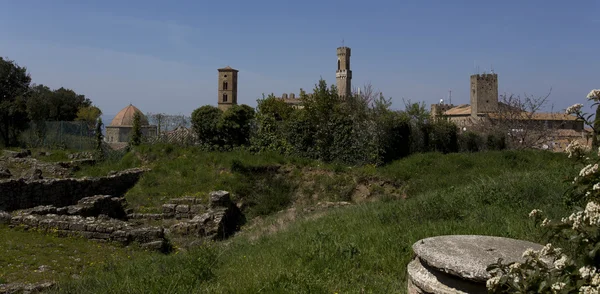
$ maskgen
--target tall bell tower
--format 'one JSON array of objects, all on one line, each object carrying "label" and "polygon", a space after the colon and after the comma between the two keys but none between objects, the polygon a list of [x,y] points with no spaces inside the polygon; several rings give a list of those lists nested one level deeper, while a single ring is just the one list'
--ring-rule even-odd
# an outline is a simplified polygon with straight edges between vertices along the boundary
[{"label": "tall bell tower", "polygon": [[338,95],[341,97],[345,97],[352,94],[351,91],[351,86],[352,72],[350,69],[350,63],[351,49],[348,47],[337,47],[337,64],[336,79],[338,91]]},{"label": "tall bell tower", "polygon": [[218,69],[218,108],[224,111],[234,105],[237,105],[238,79],[238,70],[232,68],[228,66],[227,67]]}]

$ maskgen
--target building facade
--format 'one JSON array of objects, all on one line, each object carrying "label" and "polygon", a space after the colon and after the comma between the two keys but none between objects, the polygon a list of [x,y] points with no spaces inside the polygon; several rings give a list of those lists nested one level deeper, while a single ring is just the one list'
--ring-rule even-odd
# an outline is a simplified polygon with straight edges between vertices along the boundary
[{"label": "building facade", "polygon": [[129,142],[133,128],[134,116],[137,112],[140,116],[140,128],[143,137],[152,137],[157,135],[157,127],[149,124],[147,117],[136,107],[131,104],[119,111],[119,112],[113,119],[110,125],[106,126],[106,130],[105,141],[110,144],[121,145]]},{"label": "building facade", "polygon": [[351,49],[348,47],[337,47],[337,62],[336,81],[336,85],[338,89],[338,95],[341,97],[345,97],[352,94],[351,79],[352,81],[352,72],[350,66]]},{"label": "building facade", "polygon": [[228,66],[227,67],[218,69],[218,108],[225,111],[234,105],[237,105],[238,83],[238,73],[239,71]]}]

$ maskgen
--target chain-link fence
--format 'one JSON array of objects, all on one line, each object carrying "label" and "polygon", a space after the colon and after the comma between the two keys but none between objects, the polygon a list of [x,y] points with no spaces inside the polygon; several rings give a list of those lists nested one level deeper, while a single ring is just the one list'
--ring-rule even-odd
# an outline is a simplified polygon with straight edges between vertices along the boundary
[{"label": "chain-link fence", "polygon": [[27,130],[21,133],[20,142],[30,148],[37,148],[41,147],[55,149],[86,150],[94,149],[95,145],[95,139],[94,126],[84,121],[47,121],[45,122],[32,122]]}]

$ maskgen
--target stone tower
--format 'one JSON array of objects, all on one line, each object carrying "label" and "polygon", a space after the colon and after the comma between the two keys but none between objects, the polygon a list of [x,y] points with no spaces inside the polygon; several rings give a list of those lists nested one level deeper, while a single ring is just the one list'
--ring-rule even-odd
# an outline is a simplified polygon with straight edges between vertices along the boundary
[{"label": "stone tower", "polygon": [[498,78],[497,74],[478,74],[474,75],[471,75],[470,80],[471,89],[470,93],[471,111],[471,116],[476,116],[480,113],[487,113],[496,112],[498,109]]},{"label": "stone tower", "polygon": [[238,70],[232,68],[228,66],[227,67],[218,69],[218,108],[225,111],[233,105],[237,105],[238,76]]},{"label": "stone tower", "polygon": [[338,94],[341,98],[351,94],[351,86],[352,72],[350,68],[350,63],[351,49],[347,47],[337,47],[337,64],[336,79],[338,91]]}]

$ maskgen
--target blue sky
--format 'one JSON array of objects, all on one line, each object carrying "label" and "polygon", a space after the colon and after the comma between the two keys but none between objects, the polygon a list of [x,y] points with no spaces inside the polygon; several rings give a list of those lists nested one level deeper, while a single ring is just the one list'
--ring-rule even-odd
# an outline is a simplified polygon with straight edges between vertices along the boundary
[{"label": "blue sky", "polygon": [[393,108],[403,108],[402,99],[435,103],[452,91],[452,103],[469,103],[469,75],[493,69],[499,76],[500,93],[543,96],[552,88],[548,109],[561,110],[574,103],[582,102],[591,89],[600,88],[600,0],[554,1],[469,1],[465,0],[413,1],[311,1],[183,1],[120,1],[32,0],[22,1],[0,0],[0,54],[28,68],[34,81],[55,88],[64,86],[86,95],[108,115],[114,114],[131,102],[143,111],[190,114],[197,107],[208,104],[217,105],[217,69],[228,65],[240,70],[238,102],[254,106],[263,93],[298,93],[300,88],[310,91],[321,76],[330,84],[335,82],[336,48],[343,43],[352,48],[353,87],[369,82],[393,100]]}]

